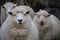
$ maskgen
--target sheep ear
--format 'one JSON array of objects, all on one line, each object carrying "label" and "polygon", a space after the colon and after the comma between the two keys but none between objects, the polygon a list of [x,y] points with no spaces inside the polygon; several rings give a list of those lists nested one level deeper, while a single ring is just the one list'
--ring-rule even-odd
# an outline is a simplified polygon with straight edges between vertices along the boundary
[{"label": "sheep ear", "polygon": [[11,15],[12,15],[12,12],[7,12]]},{"label": "sheep ear", "polygon": [[30,12],[31,11],[27,11],[26,14],[29,14]]}]

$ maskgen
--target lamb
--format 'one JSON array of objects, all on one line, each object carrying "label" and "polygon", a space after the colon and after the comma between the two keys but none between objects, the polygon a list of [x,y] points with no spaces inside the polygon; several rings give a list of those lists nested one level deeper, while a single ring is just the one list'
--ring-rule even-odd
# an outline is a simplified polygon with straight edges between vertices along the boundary
[{"label": "lamb", "polygon": [[1,36],[2,38],[0,39],[5,40],[38,40],[38,30],[36,26],[31,18],[29,13],[33,12],[32,11],[26,8],[30,8],[27,6],[18,6],[14,8],[9,12],[9,15],[1,27]]},{"label": "lamb", "polygon": [[18,5],[11,2],[6,2],[5,5],[4,3],[2,7],[1,5],[1,23],[2,25],[5,20],[7,16],[9,11],[13,8],[17,6]]},{"label": "lamb", "polygon": [[36,12],[33,20],[35,23],[39,31],[40,39],[41,40],[54,40],[54,38],[58,36],[60,33],[59,29],[60,31],[60,22],[58,18],[53,15],[48,13],[47,11],[43,10],[39,10],[37,13]]}]

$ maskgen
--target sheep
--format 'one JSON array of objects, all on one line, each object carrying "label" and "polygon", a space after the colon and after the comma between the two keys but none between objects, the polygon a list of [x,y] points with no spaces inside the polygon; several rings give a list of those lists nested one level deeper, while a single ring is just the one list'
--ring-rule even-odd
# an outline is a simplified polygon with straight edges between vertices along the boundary
[{"label": "sheep", "polygon": [[13,8],[17,6],[18,5],[11,2],[6,2],[3,6],[3,8],[5,8],[7,15],[9,11]]},{"label": "sheep", "polygon": [[53,15],[48,13],[47,11],[43,10],[39,10],[37,13],[36,12],[33,20],[35,23],[39,31],[39,33],[40,37],[39,35],[40,40],[54,40],[54,38],[58,36],[60,32],[59,33],[60,26],[60,22],[58,18]]},{"label": "sheep", "polygon": [[[36,26],[31,18],[29,13],[33,12],[31,10],[33,9],[29,10],[30,7],[26,6],[18,6],[14,8],[9,12],[9,15],[1,27],[1,36],[2,38],[0,39],[5,40],[38,40],[38,30]],[[27,10],[27,8],[28,8],[28,9]]]},{"label": "sheep", "polygon": [[16,6],[18,5],[11,2],[6,2],[5,5],[4,3],[2,7],[1,5],[1,23],[2,25],[5,20],[7,16],[9,11]]}]

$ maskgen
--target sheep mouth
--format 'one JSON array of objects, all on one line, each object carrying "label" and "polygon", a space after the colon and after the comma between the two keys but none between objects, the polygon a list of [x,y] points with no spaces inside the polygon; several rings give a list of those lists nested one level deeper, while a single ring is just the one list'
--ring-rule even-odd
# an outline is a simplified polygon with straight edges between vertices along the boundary
[{"label": "sheep mouth", "polygon": [[41,23],[40,25],[42,26],[45,25]]},{"label": "sheep mouth", "polygon": [[22,22],[19,22],[19,24],[22,24]]}]

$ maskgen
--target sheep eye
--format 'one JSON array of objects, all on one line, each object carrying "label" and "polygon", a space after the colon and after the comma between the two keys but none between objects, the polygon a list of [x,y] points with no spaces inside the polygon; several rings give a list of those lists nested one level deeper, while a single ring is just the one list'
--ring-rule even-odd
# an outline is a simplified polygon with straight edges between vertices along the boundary
[{"label": "sheep eye", "polygon": [[14,9],[16,6],[13,6]]},{"label": "sheep eye", "polygon": [[44,17],[49,17],[51,15],[48,15]]},{"label": "sheep eye", "polygon": [[29,14],[30,11],[27,11],[26,14]]},{"label": "sheep eye", "polygon": [[25,15],[29,14],[30,11],[27,11],[26,14],[23,15]]},{"label": "sheep eye", "polygon": [[11,12],[9,12],[10,15],[15,16],[17,15],[15,14],[14,14]]}]

